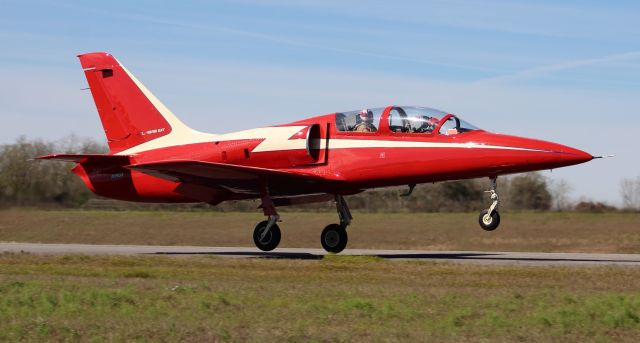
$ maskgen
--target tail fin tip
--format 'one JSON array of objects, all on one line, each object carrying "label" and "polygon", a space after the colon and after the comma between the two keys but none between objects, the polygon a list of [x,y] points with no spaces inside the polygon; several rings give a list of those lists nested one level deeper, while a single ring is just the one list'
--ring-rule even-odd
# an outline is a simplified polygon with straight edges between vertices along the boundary
[{"label": "tail fin tip", "polygon": [[77,55],[80,61],[82,68],[86,70],[86,69],[93,68],[99,69],[116,65],[120,65],[117,61],[110,53],[104,52],[91,52]]}]

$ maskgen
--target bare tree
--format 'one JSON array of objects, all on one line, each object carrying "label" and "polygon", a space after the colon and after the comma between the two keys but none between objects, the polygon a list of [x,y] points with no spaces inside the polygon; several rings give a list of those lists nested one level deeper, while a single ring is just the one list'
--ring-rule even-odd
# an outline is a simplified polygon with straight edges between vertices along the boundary
[{"label": "bare tree", "polygon": [[549,190],[551,194],[552,200],[552,209],[559,211],[565,211],[573,209],[573,204],[570,199],[569,195],[573,189],[570,183],[564,179],[559,180],[553,180],[549,182]]},{"label": "bare tree", "polygon": [[623,202],[623,207],[627,209],[640,210],[640,175],[635,178],[626,178],[621,181],[621,194]]}]

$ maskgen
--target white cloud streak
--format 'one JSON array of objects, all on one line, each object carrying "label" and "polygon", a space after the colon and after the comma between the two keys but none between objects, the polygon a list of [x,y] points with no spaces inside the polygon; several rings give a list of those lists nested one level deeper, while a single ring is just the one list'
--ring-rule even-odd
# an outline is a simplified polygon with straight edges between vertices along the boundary
[{"label": "white cloud streak", "polygon": [[475,84],[495,83],[513,81],[547,75],[556,72],[584,67],[594,65],[607,63],[640,59],[640,51],[635,51],[626,53],[614,54],[596,58],[582,59],[536,67],[512,73],[484,79],[473,82]]},{"label": "white cloud streak", "polygon": [[153,16],[101,10],[95,10],[91,8],[81,6],[65,4],[59,4],[61,6],[122,19],[144,23],[159,25],[173,26],[199,30],[199,32],[205,31],[237,36],[258,40],[265,41],[292,47],[313,49],[340,53],[361,56],[372,57],[394,61],[407,62],[460,69],[465,70],[471,70],[489,72],[496,72],[500,70],[494,68],[490,68],[467,64],[452,63],[448,62],[419,58],[414,58],[405,56],[386,54],[364,50],[350,49],[304,42],[276,35],[232,28],[228,27],[179,21]]}]

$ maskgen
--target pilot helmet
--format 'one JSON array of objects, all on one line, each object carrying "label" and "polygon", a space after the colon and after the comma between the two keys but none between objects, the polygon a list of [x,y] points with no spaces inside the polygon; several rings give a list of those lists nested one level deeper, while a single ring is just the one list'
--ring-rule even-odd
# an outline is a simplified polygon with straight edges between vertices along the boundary
[{"label": "pilot helmet", "polygon": [[370,123],[373,122],[373,114],[371,110],[367,109],[363,109],[363,110],[359,112],[359,116],[361,120],[361,121]]}]

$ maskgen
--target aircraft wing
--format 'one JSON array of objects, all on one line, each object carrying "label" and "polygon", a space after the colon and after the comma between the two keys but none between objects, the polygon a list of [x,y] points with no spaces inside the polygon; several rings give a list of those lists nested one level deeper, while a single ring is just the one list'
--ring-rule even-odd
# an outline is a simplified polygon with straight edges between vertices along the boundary
[{"label": "aircraft wing", "polygon": [[306,188],[314,188],[329,181],[318,175],[296,173],[290,171],[220,163],[197,161],[172,160],[128,165],[126,168],[169,180],[197,184],[204,186],[224,188],[235,193],[249,193],[254,194],[259,193],[263,184],[268,184],[270,192],[285,194],[295,194],[299,191]]}]

